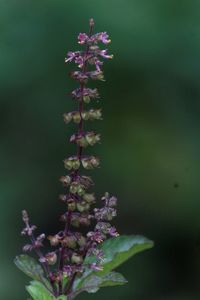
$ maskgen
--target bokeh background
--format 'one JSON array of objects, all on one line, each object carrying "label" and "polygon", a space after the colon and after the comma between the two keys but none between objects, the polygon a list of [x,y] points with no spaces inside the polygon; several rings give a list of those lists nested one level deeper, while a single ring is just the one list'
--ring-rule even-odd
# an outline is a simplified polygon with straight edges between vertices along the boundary
[{"label": "bokeh background", "polygon": [[69,145],[68,138],[73,130],[73,125],[65,126],[62,120],[62,114],[74,108],[76,104],[66,95],[74,88],[74,84],[67,74],[73,67],[64,65],[64,58],[67,50],[77,50],[76,35],[88,29],[88,18],[93,17],[96,22],[96,31],[108,31],[112,38],[112,43],[109,47],[116,59],[105,64],[106,83],[97,83],[103,100],[93,105],[103,107],[104,121],[90,124],[92,128],[96,127],[102,135],[102,144],[93,148],[93,153],[99,155],[102,161],[101,168],[93,173],[98,197],[108,190],[119,198],[119,213],[116,223],[120,233],[142,234],[156,241],[154,249],[141,253],[123,265],[120,269],[129,281],[128,286],[104,289],[95,295],[83,294],[78,299],[100,299],[171,300],[200,300],[200,157],[200,83],[200,1],[190,0],[84,0],[0,0],[0,86],[1,90],[0,121],[0,263],[0,299],[11,300],[28,299],[24,287],[29,279],[14,267],[13,258],[21,252],[21,247],[24,241],[20,234],[22,226],[20,211],[25,208],[31,212],[32,222],[37,224],[42,232],[53,233],[59,228],[58,216],[64,211],[64,205],[58,201],[58,194],[63,191],[57,179],[65,173],[62,160],[75,151],[74,147]]}]

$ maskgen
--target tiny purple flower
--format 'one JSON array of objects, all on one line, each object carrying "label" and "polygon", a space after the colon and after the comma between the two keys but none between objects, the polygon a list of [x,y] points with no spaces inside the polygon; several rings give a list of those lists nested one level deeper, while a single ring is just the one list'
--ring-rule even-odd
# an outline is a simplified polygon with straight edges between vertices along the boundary
[{"label": "tiny purple flower", "polygon": [[109,55],[107,54],[108,50],[107,49],[99,51],[99,55],[106,59],[112,59],[113,57],[113,55]]},{"label": "tiny purple flower", "polygon": [[89,39],[87,34],[83,33],[80,33],[78,36],[78,43],[81,45],[85,44],[88,40]]},{"label": "tiny purple flower", "polygon": [[109,38],[109,37],[107,33],[106,32],[102,32],[101,35],[101,39],[102,43],[107,44],[111,42],[111,40],[107,38]]},{"label": "tiny purple flower", "polygon": [[89,265],[89,268],[96,271],[102,271],[103,269],[103,267],[95,263],[93,263]]}]

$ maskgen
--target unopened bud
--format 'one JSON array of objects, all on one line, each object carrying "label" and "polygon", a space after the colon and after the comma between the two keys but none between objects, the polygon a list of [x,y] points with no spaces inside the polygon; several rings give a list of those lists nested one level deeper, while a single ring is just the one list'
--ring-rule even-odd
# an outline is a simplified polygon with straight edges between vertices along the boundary
[{"label": "unopened bud", "polygon": [[28,214],[26,210],[23,210],[22,213],[22,218],[25,223],[28,223],[29,221],[29,219]]}]

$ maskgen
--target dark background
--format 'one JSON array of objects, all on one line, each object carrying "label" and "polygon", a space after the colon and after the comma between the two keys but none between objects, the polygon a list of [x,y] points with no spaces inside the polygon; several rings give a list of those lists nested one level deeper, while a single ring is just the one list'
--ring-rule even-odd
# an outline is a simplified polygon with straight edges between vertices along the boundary
[{"label": "dark background", "polygon": [[200,300],[200,203],[199,199],[200,189],[200,140],[199,136],[200,122],[200,1],[190,0],[84,0],[0,0],[0,86],[1,90],[0,121],[1,140],[0,149],[0,298],[7,300],[19,300],[26,299],[24,287],[29,280],[13,266],[13,257],[20,252],[24,240],[19,236],[22,225],[20,211],[25,208],[30,211],[32,222],[39,225],[41,232],[55,233],[59,226],[58,217],[64,210],[64,205],[58,201],[58,195],[62,190],[58,178],[65,173],[62,160],[76,150],[68,144],[68,137],[73,131],[73,125],[67,126],[63,124],[62,114],[75,108],[76,104],[67,95],[75,85],[67,75],[73,67],[64,65],[64,58],[67,51],[77,49],[76,38],[77,34],[88,30],[88,18],[93,17],[96,22],[96,31],[108,31],[112,39],[112,43],[109,47],[114,56],[114,60],[107,62],[104,69],[107,82],[97,83],[102,99],[99,104],[103,109],[104,121],[89,124],[93,130],[95,126],[102,135],[102,144],[93,148],[93,152],[102,158],[101,168],[92,172],[96,185],[96,192],[99,197],[107,190],[119,198],[119,212],[116,224],[121,233],[142,234],[154,240],[156,245],[153,249],[140,254],[123,265],[120,269],[129,281],[128,285],[124,287],[104,289],[95,295],[83,294],[80,299],[100,299],[171,300]]}]

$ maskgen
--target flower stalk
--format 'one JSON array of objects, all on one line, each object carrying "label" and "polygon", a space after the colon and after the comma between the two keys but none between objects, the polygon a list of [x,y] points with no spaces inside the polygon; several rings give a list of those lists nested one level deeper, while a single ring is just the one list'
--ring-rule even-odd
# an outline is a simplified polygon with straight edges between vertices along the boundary
[{"label": "flower stalk", "polygon": [[[68,52],[65,62],[73,62],[78,66],[78,70],[72,71],[69,76],[79,83],[79,87],[71,92],[72,99],[78,102],[78,107],[76,111],[65,113],[63,116],[66,124],[72,121],[78,125],[77,132],[71,136],[70,142],[76,144],[76,154],[69,157],[64,160],[64,167],[69,173],[61,177],[60,181],[63,185],[65,189],[65,193],[60,195],[60,199],[66,204],[66,212],[60,217],[64,224],[64,229],[56,234],[48,236],[49,243],[54,249],[44,255],[41,250],[46,235],[42,234],[35,239],[32,232],[37,228],[33,225],[29,225],[29,220],[27,212],[23,211],[23,219],[25,226],[22,233],[30,237],[31,243],[24,246],[23,251],[35,251],[50,282],[55,296],[66,295],[71,299],[73,298],[73,284],[77,277],[82,275],[87,270],[92,270],[99,271],[103,269],[102,263],[104,254],[97,246],[110,237],[114,237],[118,236],[116,229],[109,223],[116,215],[116,209],[117,199],[107,193],[102,197],[102,202],[103,206],[92,209],[92,205],[96,202],[95,194],[88,191],[94,184],[90,176],[81,174],[81,169],[88,171],[93,169],[99,166],[100,162],[98,157],[92,155],[88,155],[84,152],[86,148],[100,142],[100,135],[92,131],[85,131],[84,126],[84,121],[102,120],[102,114],[101,109],[85,109],[86,105],[99,98],[99,94],[96,88],[89,88],[87,85],[90,80],[97,80],[104,81],[103,70],[102,72],[103,59],[110,59],[114,56],[108,54],[108,50],[99,48],[99,44],[107,45],[111,42],[106,32],[102,32],[94,34],[94,20],[90,18],[89,25],[89,33],[80,33],[78,36],[78,45],[85,47],[85,50],[72,52]],[[85,257],[96,255],[96,261],[89,264],[85,264]],[[91,228],[83,231],[82,227]]]}]

